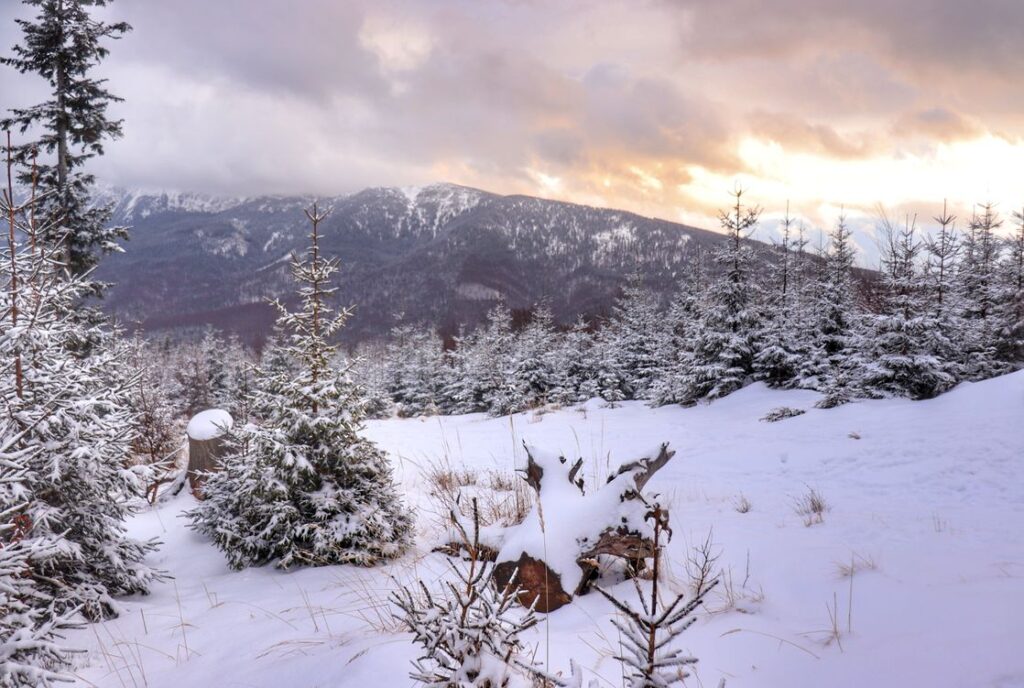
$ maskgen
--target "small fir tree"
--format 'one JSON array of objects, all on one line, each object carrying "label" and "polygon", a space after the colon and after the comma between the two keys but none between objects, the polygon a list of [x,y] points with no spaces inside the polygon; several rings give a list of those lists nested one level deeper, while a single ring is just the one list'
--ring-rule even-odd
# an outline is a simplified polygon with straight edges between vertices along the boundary
[{"label": "small fir tree", "polygon": [[325,216],[315,204],[307,213],[312,227],[310,250],[305,260],[292,258],[292,275],[300,287],[301,310],[290,312],[279,302],[280,352],[293,364],[258,370],[253,401],[254,421],[232,437],[222,471],[211,475],[204,486],[205,500],[188,514],[193,528],[211,537],[235,569],[273,561],[279,567],[349,563],[368,565],[401,555],[412,538],[412,516],[398,496],[386,455],[360,434],[363,406],[346,370],[334,369],[330,363],[336,347],[329,342],[351,314],[348,308],[335,313],[327,301],[334,291],[329,282],[337,264],[319,254],[319,225]]},{"label": "small fir tree", "polygon": [[[415,642],[423,648],[423,655],[414,662],[413,680],[437,688],[530,688],[537,685],[533,680],[544,678],[527,658],[520,634],[537,624],[532,609],[521,614],[516,611],[518,590],[511,583],[504,587],[496,585],[493,575],[493,565],[479,558],[479,515],[475,499],[473,505],[472,534],[462,531],[465,547],[470,556],[465,565],[449,561],[455,579],[444,581],[441,591],[431,591],[421,580],[416,587],[402,586],[390,598],[397,609],[395,616],[413,635]],[[453,515],[454,523],[460,520]]]}]

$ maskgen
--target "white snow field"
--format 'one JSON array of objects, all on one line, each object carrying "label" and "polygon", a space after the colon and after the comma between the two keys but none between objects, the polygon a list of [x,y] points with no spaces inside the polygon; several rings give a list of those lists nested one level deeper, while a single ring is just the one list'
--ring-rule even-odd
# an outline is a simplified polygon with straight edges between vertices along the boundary
[{"label": "white snow field", "polygon": [[[71,633],[69,643],[84,649],[76,669],[81,685],[175,687],[412,686],[408,673],[417,649],[391,619],[387,597],[396,580],[436,580],[448,570],[443,555],[429,553],[443,535],[422,471],[430,463],[508,470],[523,460],[522,441],[584,457],[589,483],[598,472],[667,440],[678,454],[648,485],[671,507],[674,536],[669,546],[668,588],[682,592],[687,586],[686,560],[711,531],[720,566],[731,573],[732,600],[722,585],[708,600],[698,622],[680,638],[683,648],[701,659],[686,686],[714,686],[724,676],[731,688],[926,686],[930,687],[1024,687],[1024,371],[983,382],[964,385],[932,401],[865,401],[830,410],[815,410],[816,393],[772,391],[758,384],[708,405],[651,409],[635,401],[610,409],[595,401],[581,407],[495,419],[479,415],[370,422],[366,433],[390,453],[399,479],[419,516],[417,549],[395,563],[372,569],[343,566],[282,571],[269,567],[232,572],[212,544],[186,528],[180,513],[193,503],[188,495],[137,516],[129,526],[135,536],[160,538],[164,544],[150,561],[175,576],[147,597],[125,598],[121,617]],[[610,624],[611,605],[592,592],[544,618],[528,637],[538,660],[556,672],[574,657],[604,686],[622,686],[615,633]],[[817,489],[830,506],[821,523],[806,526],[793,503],[810,488]],[[781,405],[808,411],[773,424],[758,419]],[[632,583],[608,579],[603,584],[633,600]],[[735,508],[741,492],[753,507],[745,514]],[[840,569],[853,563],[853,578]]]}]

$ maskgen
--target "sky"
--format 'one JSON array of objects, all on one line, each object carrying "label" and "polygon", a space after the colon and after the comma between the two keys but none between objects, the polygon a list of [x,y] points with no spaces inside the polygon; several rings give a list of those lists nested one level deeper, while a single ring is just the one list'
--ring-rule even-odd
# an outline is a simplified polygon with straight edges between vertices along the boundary
[{"label": "sky", "polygon": [[[612,207],[710,228],[737,184],[765,209],[767,224],[789,204],[793,215],[826,227],[843,211],[861,228],[873,225],[881,208],[895,218],[915,213],[926,226],[946,198],[963,223],[977,201],[994,201],[1005,216],[1024,205],[1024,49],[1020,40],[1024,3],[1019,0],[605,0],[174,0],[117,0],[97,16],[128,20],[135,29],[112,47],[101,73],[124,102],[111,110],[125,121],[125,134],[92,167],[100,180],[121,186],[241,195],[296,193],[339,194],[371,186],[404,186],[450,181],[502,193],[519,193]],[[0,106],[24,105],[44,96],[40,79],[0,67]],[[0,52],[20,38],[12,18],[32,13],[14,0],[0,0]]]}]

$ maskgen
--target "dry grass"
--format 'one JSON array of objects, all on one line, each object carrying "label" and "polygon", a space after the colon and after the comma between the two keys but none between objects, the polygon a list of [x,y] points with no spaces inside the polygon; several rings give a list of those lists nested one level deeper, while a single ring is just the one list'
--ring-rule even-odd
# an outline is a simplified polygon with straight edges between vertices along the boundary
[{"label": "dry grass", "polygon": [[738,513],[743,514],[749,513],[752,509],[752,504],[748,498],[741,492],[734,500],[734,508]]},{"label": "dry grass", "polygon": [[534,493],[525,482],[512,473],[493,469],[483,473],[471,468],[454,468],[445,462],[428,466],[424,473],[430,493],[437,503],[436,513],[440,522],[447,528],[452,511],[468,519],[472,517],[471,506],[473,498],[478,502],[480,522],[482,526],[498,525],[505,526],[515,525],[523,521],[533,506]]},{"label": "dry grass", "polygon": [[805,526],[809,527],[815,524],[821,524],[824,520],[824,514],[831,508],[819,490],[808,486],[808,491],[804,494],[798,497],[794,498],[794,510],[802,519]]},{"label": "dry grass", "polygon": [[484,525],[490,525],[497,524],[507,526],[517,525],[525,519],[533,505],[534,499],[534,493],[524,481],[515,481],[511,490],[506,491],[486,490],[480,495],[481,521]]},{"label": "dry grass", "polygon": [[425,475],[432,494],[439,497],[445,497],[456,494],[459,488],[477,484],[479,477],[479,473],[473,469],[465,468],[457,469],[445,464],[436,464],[429,467]]},{"label": "dry grass", "polygon": [[856,553],[853,553],[849,562],[837,562],[836,565],[838,577],[843,579],[852,577],[857,573],[863,571],[875,571],[878,567],[876,562],[873,557],[869,556],[865,557]]}]

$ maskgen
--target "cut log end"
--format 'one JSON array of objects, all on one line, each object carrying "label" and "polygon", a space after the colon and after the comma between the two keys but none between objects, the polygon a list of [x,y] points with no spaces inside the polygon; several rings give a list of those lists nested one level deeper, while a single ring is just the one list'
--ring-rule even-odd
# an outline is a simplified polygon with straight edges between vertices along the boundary
[{"label": "cut log end", "polygon": [[533,607],[536,611],[547,613],[555,610],[572,601],[572,595],[563,590],[560,574],[554,572],[542,561],[536,559],[523,552],[517,561],[503,561],[494,566],[494,581],[500,590],[510,586],[514,589],[518,589],[517,600],[525,607]]}]

